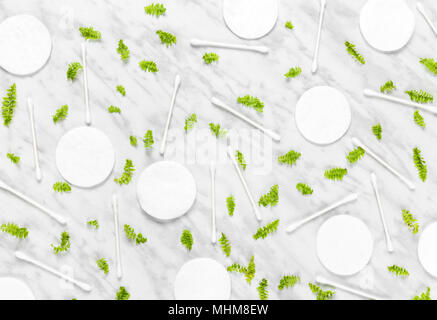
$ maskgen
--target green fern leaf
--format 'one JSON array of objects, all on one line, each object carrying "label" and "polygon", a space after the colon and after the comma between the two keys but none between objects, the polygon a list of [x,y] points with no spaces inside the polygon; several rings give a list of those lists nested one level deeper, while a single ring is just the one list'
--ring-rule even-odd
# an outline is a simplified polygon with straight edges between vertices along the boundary
[{"label": "green fern leaf", "polygon": [[246,169],[247,165],[245,161],[244,156],[239,150],[236,150],[235,157],[237,161],[240,165],[244,171]]},{"label": "green fern leaf", "polygon": [[300,67],[293,67],[284,75],[287,79],[294,78],[301,74],[302,70]]},{"label": "green fern leaf", "polygon": [[419,176],[422,181],[425,182],[427,178],[427,168],[426,163],[422,156],[421,157],[421,152],[418,148],[414,148],[413,151],[413,157],[414,163],[418,171]]},{"label": "green fern leaf", "polygon": [[252,108],[258,112],[261,113],[263,113],[264,103],[257,98],[249,95],[245,95],[247,96],[237,98],[237,102],[248,107]]},{"label": "green fern leaf", "polygon": [[303,196],[304,195],[309,195],[313,194],[313,189],[311,188],[307,185],[303,183],[298,183],[296,186],[297,190],[301,192]]},{"label": "green fern leaf", "polygon": [[120,39],[118,43],[117,53],[118,53],[123,61],[126,62],[129,60],[130,56],[130,52],[128,48],[124,43],[122,39]]},{"label": "green fern leaf", "polygon": [[381,140],[382,138],[382,128],[380,124],[379,123],[373,126],[372,127],[372,131],[375,136],[378,139],[376,140]]},{"label": "green fern leaf", "polygon": [[278,191],[279,193],[279,186],[277,185],[275,185],[271,187],[270,191],[266,194],[260,197],[258,204],[261,206],[266,207],[270,205],[272,207],[277,205],[279,201],[279,196]]},{"label": "green fern leaf", "polygon": [[136,136],[132,136],[132,134],[129,138],[130,142],[131,145],[135,147],[137,146],[138,142],[137,138]]},{"label": "green fern leaf", "polygon": [[365,155],[365,150],[361,147],[357,147],[357,148],[349,152],[349,153],[346,157],[350,164],[356,163],[359,160]]},{"label": "green fern leaf", "polygon": [[60,253],[61,252],[67,252],[71,245],[70,239],[70,235],[65,231],[61,233],[60,245],[58,246],[54,246],[53,244],[51,245],[56,255]]},{"label": "green fern leaf", "polygon": [[433,101],[433,96],[429,93],[425,91],[421,90],[417,91],[418,90],[412,90],[408,91],[405,91],[406,94],[408,94],[411,100],[418,103],[432,103]]},{"label": "green fern leaf", "polygon": [[269,294],[267,289],[268,285],[268,281],[264,278],[259,282],[259,286],[257,288],[258,293],[261,300],[268,300],[268,296]]},{"label": "green fern leaf", "polygon": [[393,81],[389,80],[391,81],[387,81],[384,85],[380,87],[380,92],[383,93],[390,93],[394,90],[396,90],[396,86],[394,85]]},{"label": "green fern leaf", "polygon": [[112,106],[108,107],[108,112],[111,113],[116,113],[120,114],[121,113],[121,109],[118,107],[111,105]]},{"label": "green fern leaf", "polygon": [[190,114],[185,120],[185,124],[184,128],[185,132],[187,132],[193,129],[195,124],[196,122],[197,124],[197,115],[193,113],[194,114]]},{"label": "green fern leaf", "polygon": [[219,56],[217,54],[213,53],[206,53],[203,55],[203,59],[206,64],[210,64],[219,60]]},{"label": "green fern leaf", "polygon": [[420,63],[424,65],[429,71],[436,75],[437,75],[437,63],[434,59],[430,58],[421,58],[420,61]]},{"label": "green fern leaf", "polygon": [[14,83],[7,91],[7,95],[3,98],[2,103],[2,116],[4,121],[4,125],[8,127],[11,122],[14,114],[14,108],[15,110],[17,100],[16,95],[16,84]]},{"label": "green fern leaf", "polygon": [[309,284],[310,290],[316,295],[316,299],[319,300],[331,300],[335,294],[335,292],[328,290],[325,291],[323,290],[318,286],[314,284],[310,283]]},{"label": "green fern leaf", "polygon": [[129,184],[133,176],[133,174],[135,170],[132,160],[128,159],[126,159],[124,167],[124,171],[121,177],[119,178],[114,178],[114,182],[118,183],[120,185],[126,184],[125,185]]},{"label": "green fern leaf", "polygon": [[291,21],[287,21],[285,24],[285,28],[290,29],[290,30],[294,29],[294,27]]},{"label": "green fern leaf", "polygon": [[98,31],[93,29],[93,27],[80,27],[79,30],[82,36],[83,37],[88,40],[100,40],[101,38],[101,33]]},{"label": "green fern leaf", "polygon": [[227,133],[227,131],[222,129],[221,128],[220,124],[209,123],[209,127],[212,134],[217,138],[224,137]]},{"label": "green fern leaf", "polygon": [[424,119],[418,110],[417,109],[414,113],[414,122],[419,126],[423,128],[427,127],[426,126],[426,124],[424,120]]},{"label": "green fern leaf", "polygon": [[155,62],[151,61],[149,61],[143,60],[139,62],[139,66],[143,71],[155,73],[159,71]]},{"label": "green fern leaf", "polygon": [[7,153],[7,158],[10,159],[11,162],[15,164],[18,164],[20,160],[20,157],[15,155],[16,154],[11,153]]},{"label": "green fern leaf", "polygon": [[66,192],[70,192],[71,190],[71,186],[66,182],[56,182],[53,186],[54,191],[57,192],[62,193]]},{"label": "green fern leaf", "polygon": [[183,230],[180,241],[181,241],[181,244],[185,246],[188,250],[189,251],[193,250],[192,249],[193,243],[193,237],[190,231],[188,230]]},{"label": "green fern leaf", "polygon": [[431,300],[430,293],[430,287],[427,287],[427,291],[423,293],[420,294],[420,296],[416,296],[412,299],[415,300]]},{"label": "green fern leaf", "polygon": [[159,37],[161,41],[161,43],[166,45],[166,47],[173,46],[171,45],[176,44],[177,40],[176,36],[170,33],[162,31],[163,30],[158,30],[156,33]]},{"label": "green fern leaf", "polygon": [[148,130],[145,135],[143,139],[143,141],[145,149],[151,149],[154,143],[153,134],[152,130]]},{"label": "green fern leaf", "polygon": [[362,55],[359,54],[355,47],[355,45],[347,41],[346,40],[345,44],[347,52],[353,57],[360,63],[363,64],[365,64],[365,60]]},{"label": "green fern leaf", "polygon": [[79,71],[83,69],[82,65],[78,62],[72,62],[74,63],[70,63],[67,70],[67,79],[71,80],[72,81],[76,80],[76,77]]},{"label": "green fern leaf", "polygon": [[117,84],[116,89],[122,96],[125,96],[126,95],[126,91],[124,87],[122,85],[118,85]]},{"label": "green fern leaf", "polygon": [[116,300],[128,300],[130,297],[130,295],[125,288],[126,287],[121,286],[116,294]]},{"label": "green fern leaf", "polygon": [[408,271],[404,268],[400,267],[396,265],[392,265],[387,267],[389,272],[390,272],[398,276],[408,277],[410,275]]},{"label": "green fern leaf", "polygon": [[220,238],[219,241],[219,242],[221,246],[222,250],[227,257],[229,257],[231,252],[231,246],[229,241],[224,233],[222,233]]},{"label": "green fern leaf", "polygon": [[69,109],[68,105],[64,105],[57,109],[55,115],[52,116],[53,121],[55,124],[61,121],[65,120],[68,114],[68,109]]},{"label": "green fern leaf", "polygon": [[256,240],[260,238],[265,239],[268,235],[273,233],[277,230],[279,223],[279,219],[278,219],[258,229],[256,233],[252,237]]},{"label": "green fern leaf", "polygon": [[101,258],[96,261],[97,265],[104,273],[104,274],[108,274],[109,272],[109,266],[106,260],[107,259]]},{"label": "green fern leaf", "polygon": [[95,228],[96,230],[100,227],[99,226],[98,220],[91,220],[87,222],[87,226],[88,225]]},{"label": "green fern leaf", "polygon": [[346,168],[331,168],[333,169],[326,170],[324,174],[325,178],[335,181],[342,181],[344,176],[347,175],[348,172]]},{"label": "green fern leaf", "polygon": [[402,215],[404,223],[405,223],[412,232],[413,234],[417,234],[419,231],[419,225],[417,222],[417,218],[416,220],[412,214],[411,214],[409,210],[404,209],[402,212]]},{"label": "green fern leaf", "polygon": [[6,224],[2,224],[0,228],[2,232],[7,233],[19,239],[24,239],[28,237],[29,231],[26,229],[28,228],[20,227],[16,224],[12,223],[8,223]]},{"label": "green fern leaf", "polygon": [[166,9],[163,4],[157,3],[152,3],[151,5],[144,7],[146,14],[158,17],[165,14],[166,10]]},{"label": "green fern leaf", "polygon": [[278,286],[279,291],[280,290],[282,290],[285,288],[292,288],[296,283],[300,282],[300,277],[295,275],[286,275],[282,277]]},{"label": "green fern leaf", "polygon": [[278,162],[281,164],[286,164],[292,167],[301,156],[301,153],[292,150],[287,153],[283,155],[278,157]]},{"label": "green fern leaf", "polygon": [[235,200],[233,194],[226,199],[226,203],[228,210],[228,212],[229,216],[233,216],[235,209]]}]

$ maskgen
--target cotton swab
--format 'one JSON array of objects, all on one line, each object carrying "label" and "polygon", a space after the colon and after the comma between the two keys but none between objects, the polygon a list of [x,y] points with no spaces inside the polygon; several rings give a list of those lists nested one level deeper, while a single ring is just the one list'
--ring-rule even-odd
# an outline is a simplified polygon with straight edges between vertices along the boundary
[{"label": "cotton swab", "polygon": [[323,23],[324,15],[326,4],[326,0],[320,0],[320,13],[318,29],[318,30],[315,49],[313,59],[312,70],[311,68],[312,74],[316,72],[318,68],[318,60],[320,41]]},{"label": "cotton swab", "polygon": [[423,6],[419,1],[416,6],[417,10],[421,13],[425,20],[428,24],[436,36],[437,36],[437,30],[436,28],[427,14],[424,7]]},{"label": "cotton swab", "polygon": [[340,289],[354,294],[371,300],[381,300],[383,299],[372,294],[367,293],[360,290],[354,289],[348,286],[346,286],[337,282],[332,281],[320,276],[316,276],[316,282],[320,284],[331,286]]},{"label": "cotton swab", "polygon": [[365,145],[358,139],[354,137],[351,139],[353,144],[357,147],[360,147],[365,150],[366,153],[368,154],[394,175],[397,177],[408,186],[411,190],[415,190],[415,185],[409,180],[403,176],[394,169],[387,163],[378,156]]},{"label": "cotton swab", "polygon": [[211,99],[211,103],[231,113],[237,117],[245,121],[253,126],[258,129],[262,131],[267,135],[271,137],[272,139],[276,141],[280,141],[282,139],[279,135],[272,131],[263,127],[257,123],[248,118],[225,104],[225,103],[214,97]]},{"label": "cotton swab", "polygon": [[42,176],[39,162],[38,149],[36,135],[35,123],[34,118],[34,106],[31,98],[28,98],[28,106],[30,121],[32,135],[33,143],[33,150],[34,158],[35,172],[37,181],[41,181],[42,180]]},{"label": "cotton swab", "polygon": [[212,211],[211,222],[211,241],[214,245],[217,241],[216,220],[215,196],[215,170],[216,170],[214,161],[210,164],[211,184],[211,207]]},{"label": "cotton swab", "polygon": [[85,42],[81,44],[82,53],[83,67],[84,86],[85,104],[85,113],[86,111],[85,119],[85,123],[88,125],[92,124],[91,123],[91,115],[89,103],[88,83],[87,66],[87,48],[88,40],[85,41]]},{"label": "cotton swab", "polygon": [[120,244],[119,228],[118,213],[118,200],[116,195],[114,194],[112,198],[112,207],[114,218],[115,235],[116,245],[116,260],[117,272],[117,276],[120,280],[122,277],[122,267],[121,263]]},{"label": "cotton swab", "polygon": [[206,41],[197,39],[192,39],[190,43],[191,43],[191,46],[196,47],[215,47],[228,49],[232,49],[248,51],[252,51],[261,53],[266,54],[269,52],[269,48],[268,48],[264,46],[254,46],[242,45],[232,44],[217,42]]},{"label": "cotton swab", "polygon": [[371,180],[374,191],[376,198],[380,215],[384,230],[385,234],[387,249],[390,253],[394,251],[390,235],[385,220],[384,214],[381,203],[380,199],[379,190],[378,192],[377,178],[376,174],[372,172],[371,175]]},{"label": "cotton swab", "polygon": [[429,106],[421,104],[411,101],[408,100],[395,97],[385,94],[380,93],[370,89],[364,89],[363,92],[365,96],[370,97],[378,98],[384,100],[409,106],[436,114],[437,114],[437,107],[435,106]]},{"label": "cotton swab", "polygon": [[12,188],[2,181],[0,179],[0,188],[9,192],[13,194],[19,198],[39,209],[55,220],[59,223],[64,225],[65,223],[66,225],[66,220],[61,216],[60,216],[52,211],[43,206],[26,196]]},{"label": "cotton swab", "polygon": [[181,79],[179,75],[176,75],[175,80],[173,94],[170,107],[166,124],[160,149],[160,154],[164,156],[166,145],[167,137],[171,119],[172,117],[174,107],[177,93],[181,83]]},{"label": "cotton swab", "polygon": [[239,167],[237,162],[234,157],[234,152],[231,147],[230,144],[229,139],[228,142],[227,153],[235,169],[236,170],[242,184],[252,206],[255,215],[258,221],[261,221],[262,219],[257,206],[256,202],[255,202],[242,173]]},{"label": "cotton swab", "polygon": [[302,219],[302,220],[289,225],[285,231],[289,233],[293,232],[305,224],[333,210],[338,207],[346,204],[353,201],[357,200],[358,196],[357,194],[353,193],[339,201],[313,214],[306,218]]},{"label": "cotton swab", "polygon": [[30,257],[24,253],[16,250],[15,254],[16,258],[28,262],[37,266],[51,273],[72,283],[80,288],[85,291],[89,292],[93,289],[92,288],[89,284],[79,281],[69,276],[64,274],[45,264],[41,262]]}]

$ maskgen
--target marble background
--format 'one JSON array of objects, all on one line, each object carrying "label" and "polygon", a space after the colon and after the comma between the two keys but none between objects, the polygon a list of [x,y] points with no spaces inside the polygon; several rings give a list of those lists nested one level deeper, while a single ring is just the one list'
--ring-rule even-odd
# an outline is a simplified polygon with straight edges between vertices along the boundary
[{"label": "marble background", "polygon": [[[227,29],[223,20],[220,0],[165,0],[167,15],[157,18],[145,15],[143,7],[150,1],[82,0],[3,0],[0,4],[0,21],[15,14],[28,13],[34,15],[46,24],[53,37],[53,50],[50,60],[40,72],[28,77],[16,77],[0,69],[0,89],[2,96],[14,81],[18,91],[18,104],[11,127],[0,126],[0,178],[13,187],[38,200],[68,218],[65,229],[35,209],[6,192],[0,192],[0,223],[13,222],[29,228],[30,236],[22,241],[0,233],[0,276],[11,275],[25,280],[39,299],[113,299],[119,286],[125,286],[133,299],[172,299],[174,278],[181,265],[195,257],[212,257],[227,266],[234,262],[246,265],[254,254],[258,274],[250,287],[240,275],[232,274],[232,299],[258,299],[256,288],[258,281],[265,277],[270,283],[270,299],[315,299],[306,284],[320,274],[391,299],[410,299],[430,285],[432,294],[437,291],[437,283],[421,266],[417,258],[418,235],[412,235],[402,221],[401,209],[407,208],[418,218],[421,229],[436,219],[437,202],[431,200],[437,187],[435,141],[437,133],[437,120],[432,114],[422,113],[428,126],[423,130],[413,122],[413,109],[363,97],[362,90],[367,87],[376,89],[388,80],[393,80],[398,87],[397,96],[410,89],[423,89],[435,94],[435,77],[418,62],[421,57],[434,57],[437,47],[435,36],[414,8],[417,21],[414,37],[405,48],[393,54],[384,54],[371,49],[359,33],[359,12],[366,0],[328,0],[320,52],[320,69],[315,76],[310,71],[319,13],[319,0],[280,0],[279,19],[273,31],[265,38],[255,41],[241,41]],[[210,99],[214,94],[236,107],[235,98],[247,94],[255,95],[265,102],[264,115],[257,115],[254,111],[238,109],[282,135],[280,144],[256,139],[254,147],[243,138],[241,148],[250,160],[245,175],[256,200],[274,184],[280,184],[280,202],[274,209],[260,209],[263,217],[261,225],[255,220],[248,200],[232,166],[219,160],[216,185],[218,229],[229,237],[233,253],[227,259],[218,246],[210,244],[210,183],[208,162],[214,159],[210,150],[223,160],[225,139],[216,143],[215,138],[202,138],[203,155],[201,160],[187,161],[194,150],[184,146],[184,118],[194,111],[198,116],[198,133],[188,134],[204,137],[209,122],[220,123],[224,128],[238,130],[253,135],[246,124],[211,105]],[[94,126],[104,131],[116,147],[116,162],[113,175],[102,185],[90,190],[74,188],[70,194],[55,194],[52,188],[53,183],[62,179],[55,165],[55,150],[58,140],[67,130],[84,125],[84,106],[82,76],[74,83],[67,81],[65,74],[69,63],[80,60],[80,26],[91,26],[102,32],[102,41],[90,44],[88,51],[90,99]],[[185,153],[169,152],[168,158],[185,161],[195,177],[198,188],[197,200],[187,215],[171,223],[158,223],[142,212],[136,200],[135,187],[140,171],[161,158],[158,152],[176,72],[181,75],[182,81],[171,126],[173,137],[168,150],[186,149]],[[374,238],[374,250],[370,263],[363,271],[351,277],[340,278],[330,274],[317,259],[315,244],[317,229],[330,216],[343,213],[359,217],[368,225]],[[310,144],[297,131],[293,117],[296,101],[306,90],[317,85],[330,85],[343,91],[350,102],[353,118],[348,134],[332,146],[321,147]],[[120,197],[120,225],[127,223],[150,239],[145,245],[136,246],[121,237],[124,278],[116,279],[114,231],[110,200],[114,192]],[[414,193],[368,156],[352,167],[346,164],[345,154],[351,149],[350,136],[358,137],[417,185]],[[39,269],[15,259],[14,252],[17,248],[93,286],[93,291],[88,294]],[[338,209],[289,235],[284,227],[351,192],[359,193],[358,201]],[[272,49],[268,55],[219,49],[194,49],[188,42],[193,37],[209,40],[265,45]],[[36,117],[43,180],[39,184],[34,177],[31,134],[25,100],[32,95],[36,105]],[[383,231],[369,176],[372,170],[379,176],[382,200],[396,253],[387,254]],[[420,147],[428,165],[429,174],[426,183],[420,181],[412,160],[412,148]],[[120,175],[126,158],[132,159],[137,171],[130,185],[120,187],[111,180]],[[153,150],[147,153],[140,143],[136,149],[128,143],[131,133],[141,137],[149,129],[153,130],[156,144]],[[264,240],[253,241],[252,235],[258,227],[275,219],[280,219],[279,231]],[[49,245],[57,242],[63,229],[70,233],[72,244],[68,254],[55,256]],[[303,156],[293,168],[279,166],[275,158],[291,149],[301,152]],[[332,182],[323,177],[324,170],[334,166],[348,167],[349,171],[343,182]],[[280,293],[276,288],[281,277],[289,273],[301,275],[302,283]],[[154,32],[159,29],[177,34],[177,44],[169,49],[162,45]],[[366,65],[359,65],[345,52],[344,41],[352,42],[366,59]],[[178,242],[183,228],[191,229],[194,237],[194,249],[190,253]],[[124,39],[131,52],[130,62],[124,65],[116,52],[118,39]],[[155,60],[161,70],[156,74],[143,73],[137,66],[141,59]],[[51,117],[63,103],[70,106],[68,119],[54,126]],[[397,278],[387,271],[387,265],[403,265],[412,275],[406,279]],[[220,54],[220,62],[210,66],[203,64],[202,55],[208,50]],[[315,191],[311,197],[302,197],[294,186],[301,181],[307,182]],[[227,216],[225,200],[232,192],[238,203],[234,217]],[[291,66],[299,66],[304,70],[298,78],[287,81],[283,75]],[[108,260],[111,270],[107,277],[96,267],[96,260],[102,256]],[[371,126],[379,122],[383,128],[383,139],[378,143],[371,131]],[[437,8],[432,0],[423,0],[430,16],[437,21]],[[18,168],[6,158],[6,152],[14,152],[23,158]],[[110,115],[106,109],[111,104],[121,107],[122,115]],[[85,223],[92,218],[99,219],[100,229],[93,231]],[[335,299],[354,299],[358,297],[338,290]],[[121,83],[127,90],[127,97],[121,97],[114,88]],[[290,31],[283,26],[290,19],[296,28]],[[416,1],[410,0],[409,4],[413,9]]]}]

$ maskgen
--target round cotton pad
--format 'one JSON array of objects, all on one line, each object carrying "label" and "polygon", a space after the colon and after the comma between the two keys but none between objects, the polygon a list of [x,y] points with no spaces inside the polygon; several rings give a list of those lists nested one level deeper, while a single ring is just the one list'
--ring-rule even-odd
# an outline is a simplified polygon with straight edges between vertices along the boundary
[{"label": "round cotton pad", "polygon": [[295,120],[298,129],[305,138],[311,142],[322,145],[333,143],[342,137],[347,131],[350,125],[351,119],[351,112],[348,102],[343,94],[336,89],[326,86],[319,86],[308,90],[302,95],[297,104],[295,114]]},{"label": "round cotton pad", "polygon": [[76,186],[86,188],[95,186],[106,180],[113,170],[115,159],[115,153],[111,141],[104,133],[97,129],[89,127],[80,127],[67,132],[60,140],[57,146],[56,153],[56,164],[60,173],[65,180]]},{"label": "round cotton pad", "polygon": [[426,271],[433,276],[437,278],[437,221],[431,224],[423,231],[419,241],[418,248],[418,254],[419,260]]},{"label": "round cotton pad", "polygon": [[188,169],[184,166],[176,162],[170,161],[160,161],[154,163],[145,169],[140,176],[137,185],[137,195],[140,205],[144,211],[156,219],[165,221],[177,218],[185,214],[190,209],[194,202],[196,195],[196,186],[194,178]]},{"label": "round cotton pad", "polygon": [[49,32],[43,23],[35,17],[28,15],[18,15],[7,18],[0,25],[0,42],[2,45],[0,52],[0,66],[10,73],[17,75],[26,75],[34,73],[44,66],[50,56],[52,45],[51,38]]},{"label": "round cotton pad", "polygon": [[29,287],[21,280],[9,277],[0,278],[0,300],[35,300],[35,296]]},{"label": "round cotton pad", "polygon": [[278,17],[278,5],[277,0],[223,0],[223,14],[225,22],[231,31],[239,37],[246,39],[257,39],[263,37],[271,31],[275,25]]},{"label": "round cotton pad", "polygon": [[186,263],[182,266],[177,275],[175,281],[174,290],[175,300],[227,300],[230,298],[231,290],[231,281],[228,273],[222,265],[213,259],[205,258],[197,258]]},{"label": "round cotton pad", "polygon": [[369,261],[373,250],[373,242],[371,234],[368,228],[360,219],[346,215],[337,215],[327,220],[319,229],[317,237],[317,254],[322,264],[330,271],[335,274],[345,276],[352,275],[363,269]]},{"label": "round cotton pad", "polygon": [[385,52],[391,52],[399,50],[408,43],[413,34],[415,26],[415,17],[413,13],[403,0],[369,0],[362,8],[360,16],[360,27],[363,36],[370,46],[378,50]]}]

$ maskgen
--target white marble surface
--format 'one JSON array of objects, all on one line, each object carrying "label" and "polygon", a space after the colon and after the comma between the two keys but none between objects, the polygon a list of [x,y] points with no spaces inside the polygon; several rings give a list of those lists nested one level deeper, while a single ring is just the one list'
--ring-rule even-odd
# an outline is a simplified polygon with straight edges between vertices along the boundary
[{"label": "white marble surface", "polygon": [[[428,126],[424,131],[412,121],[413,109],[363,97],[362,89],[366,87],[377,89],[387,80],[393,80],[398,87],[395,96],[403,96],[403,90],[424,89],[435,94],[435,77],[419,64],[420,57],[436,57],[437,42],[429,27],[415,9],[416,31],[408,46],[395,54],[382,54],[370,48],[361,36],[359,28],[359,11],[366,0],[328,0],[320,52],[320,70],[313,76],[310,71],[319,10],[319,0],[280,1],[279,22],[269,35],[258,41],[239,41],[225,26],[221,12],[221,0],[165,0],[167,15],[157,18],[145,15],[143,7],[150,1],[80,0],[5,0],[0,3],[0,21],[11,15],[23,13],[33,14],[45,23],[53,36],[53,51],[47,66],[31,77],[15,77],[0,69],[0,95],[15,81],[18,92],[18,106],[10,128],[0,125],[0,176],[6,182],[67,217],[72,246],[67,254],[55,256],[49,246],[57,241],[64,228],[8,193],[0,192],[1,224],[10,221],[30,228],[29,238],[20,241],[5,234],[0,234],[0,275],[11,275],[26,280],[38,299],[113,299],[119,286],[125,286],[133,299],[173,299],[173,280],[182,264],[195,257],[212,257],[227,266],[235,261],[246,265],[254,254],[258,274],[250,287],[240,275],[232,274],[232,299],[257,299],[256,283],[264,277],[269,280],[271,299],[314,299],[307,285],[319,274],[354,285],[391,299],[410,299],[430,286],[432,296],[437,290],[436,280],[426,273],[417,260],[418,235],[412,235],[402,221],[401,210],[407,207],[419,220],[421,229],[436,219],[437,204],[432,198],[437,186],[435,173],[437,121],[432,114],[422,113]],[[274,209],[260,208],[265,224],[279,217],[281,222],[277,233],[263,240],[254,241],[252,235],[260,225],[255,219],[248,200],[234,170],[228,162],[217,168],[217,228],[228,236],[232,244],[232,257],[226,258],[218,247],[210,244],[210,183],[208,165],[208,146],[214,146],[214,139],[200,141],[199,161],[192,161],[193,148],[187,146],[185,156],[171,151],[184,149],[183,120],[191,112],[198,114],[197,135],[210,138],[206,128],[211,120],[228,129],[250,129],[246,124],[212,106],[209,100],[214,94],[253,118],[282,134],[282,141],[278,143],[266,142],[264,154],[254,151],[245,174],[256,200],[274,184],[280,185],[280,202]],[[55,165],[55,150],[58,139],[68,130],[84,124],[84,105],[82,79],[70,84],[65,75],[68,63],[80,60],[80,26],[91,26],[102,32],[102,41],[89,44],[89,83],[93,125],[107,133],[116,148],[116,164],[113,175],[102,185],[90,190],[74,188],[70,194],[55,194],[52,189],[53,183],[61,179]],[[187,162],[197,182],[198,190],[197,200],[187,216],[170,223],[158,223],[142,212],[136,200],[135,187],[139,173],[149,164],[162,158],[158,152],[176,72],[182,76],[182,82],[171,126],[179,139],[169,143],[169,158]],[[368,266],[356,276],[344,278],[333,277],[320,263],[315,252],[316,232],[323,221],[336,213],[347,213],[362,219],[371,229],[375,242],[374,253]],[[343,91],[350,102],[353,115],[352,125],[346,136],[334,145],[321,147],[310,144],[297,131],[293,117],[296,102],[304,91],[316,85],[331,85]],[[128,223],[150,240],[145,245],[135,246],[122,235],[123,280],[116,279],[114,234],[110,198],[115,191],[120,197],[120,225]],[[351,149],[350,136],[357,136],[418,185],[413,193],[368,156],[352,167],[346,164],[345,154]],[[94,290],[88,294],[75,287],[68,286],[46,272],[16,260],[13,254],[17,248],[91,284]],[[286,226],[350,192],[359,192],[359,200],[307,225],[291,235],[285,233]],[[268,55],[218,49],[193,49],[188,43],[192,37],[213,40],[265,45],[272,49]],[[31,95],[36,103],[36,119],[43,179],[39,184],[34,177],[30,126],[25,101]],[[369,175],[374,170],[380,178],[380,190],[396,252],[388,255]],[[264,114],[260,116],[235,104],[236,97],[247,94],[256,95],[266,103]],[[420,147],[428,165],[429,175],[425,184],[420,181],[412,160],[412,148]],[[137,170],[130,185],[120,187],[112,181],[114,176],[119,176],[126,158],[132,159]],[[135,149],[129,143],[129,135],[143,136],[147,129],[153,129],[156,144],[151,152],[145,152],[141,144]],[[278,166],[275,157],[291,149],[301,152],[303,156],[293,168]],[[346,166],[350,172],[343,182],[330,182],[323,177],[324,170],[334,166]],[[283,274],[299,274],[303,282],[292,289],[279,292],[276,288]],[[161,44],[154,32],[159,29],[177,34],[178,43],[170,49]],[[344,45],[346,40],[355,44],[366,60],[366,65],[359,65],[347,54]],[[178,242],[183,228],[191,229],[194,237],[194,248],[190,253]],[[70,106],[69,118],[55,126],[50,117],[63,103]],[[156,61],[160,70],[157,74],[146,74],[138,68],[138,61],[145,58]],[[130,62],[124,65],[115,50],[119,39],[123,39],[131,52]],[[412,275],[407,279],[398,279],[386,270],[392,263],[406,267]],[[238,202],[234,218],[226,215],[225,199],[232,192]],[[301,181],[308,183],[316,191],[309,198],[299,195],[294,185]],[[208,51],[221,55],[218,64],[206,66],[201,56]],[[302,66],[303,74],[287,82],[283,76],[291,66]],[[106,276],[96,267],[96,259],[107,257],[111,272]],[[383,139],[379,143],[372,134],[370,127],[378,122],[383,126]],[[437,23],[437,8],[433,0],[423,0],[430,15]],[[23,158],[17,168],[6,157],[6,152],[14,152]],[[99,219],[100,229],[92,232],[85,224],[90,218]],[[122,115],[111,115],[105,110],[112,104],[121,107]],[[126,87],[127,95],[124,99],[114,89],[119,83]],[[353,299],[358,298],[338,290],[335,299]],[[250,145],[246,139],[241,149],[249,159]],[[296,26],[292,32],[283,27],[288,19]],[[224,148],[218,148],[218,155],[223,158]],[[416,1],[407,1],[413,9]]]}]

